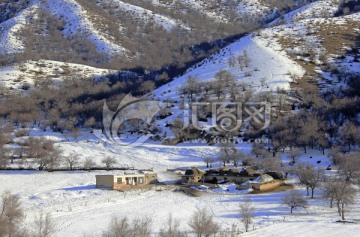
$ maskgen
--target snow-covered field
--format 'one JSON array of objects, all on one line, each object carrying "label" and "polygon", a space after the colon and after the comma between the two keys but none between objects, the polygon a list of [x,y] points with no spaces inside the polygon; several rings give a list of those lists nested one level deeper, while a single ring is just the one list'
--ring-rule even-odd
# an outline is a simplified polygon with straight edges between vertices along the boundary
[{"label": "snow-covered field", "polygon": [[[117,216],[122,217],[126,216],[130,219],[147,216],[152,218],[155,232],[165,225],[167,217],[171,214],[180,220],[183,228],[188,229],[187,223],[193,212],[205,207],[214,215],[216,221],[225,228],[230,228],[233,223],[237,224],[242,232],[243,230],[240,220],[239,207],[245,192],[233,192],[231,184],[228,188],[231,192],[226,192],[226,187],[213,193],[205,193],[199,197],[191,197],[179,192],[175,192],[171,189],[163,191],[150,190],[136,191],[125,193],[117,191],[99,189],[95,189],[95,174],[116,174],[121,171],[93,171],[89,172],[81,171],[66,172],[14,171],[0,171],[0,178],[1,182],[0,191],[8,190],[19,195],[26,213],[26,222],[29,229],[34,228],[34,218],[41,211],[51,213],[55,224],[56,236],[81,236],[85,234],[99,236],[103,229],[107,227],[112,217]],[[77,152],[82,160],[87,157],[91,157],[99,164],[104,157],[111,156],[116,158],[119,164],[125,164],[139,168],[147,168],[154,167],[155,171],[159,173],[159,181],[171,183],[180,178],[172,173],[166,172],[167,168],[198,166],[204,168],[203,156],[216,156],[218,148],[202,144],[189,144],[174,146],[164,146],[159,144],[147,143],[137,147],[126,147],[107,142],[92,135],[86,138],[82,137],[77,141],[67,141],[61,134],[33,131],[30,135],[44,136],[55,141],[66,153]],[[259,194],[249,194],[256,209],[256,216],[253,230],[244,236],[286,236],[290,233],[294,236],[341,236],[344,232],[351,236],[356,236],[360,228],[359,224],[340,224],[335,221],[339,219],[335,209],[328,208],[327,202],[320,199],[321,191],[316,191],[316,198],[310,201],[310,208],[306,210],[295,210],[294,214],[289,214],[289,209],[281,204],[281,198],[286,192]],[[330,163],[328,157],[323,155],[318,151],[311,150],[308,154],[304,154],[300,160],[316,165],[320,159],[322,167],[327,167]],[[360,211],[359,204],[359,198],[348,214],[348,219],[357,222]],[[250,153],[251,145],[245,143],[237,145],[244,153]],[[305,190],[298,187],[301,191],[305,194]],[[289,161],[284,157],[285,162]]]}]

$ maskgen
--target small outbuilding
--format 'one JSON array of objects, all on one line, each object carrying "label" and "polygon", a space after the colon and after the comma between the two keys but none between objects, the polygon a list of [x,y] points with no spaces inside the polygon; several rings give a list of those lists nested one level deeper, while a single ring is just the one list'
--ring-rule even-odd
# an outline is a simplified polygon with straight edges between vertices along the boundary
[{"label": "small outbuilding", "polygon": [[273,189],[280,186],[282,183],[281,181],[277,180],[274,179],[274,178],[267,174],[264,174],[260,176],[253,181],[249,182],[250,187],[256,190],[263,191],[265,191]]},{"label": "small outbuilding", "polygon": [[244,170],[240,171],[238,169],[234,168],[230,169],[226,167],[219,169],[214,169],[207,171],[203,178],[204,182],[210,183],[227,182],[233,182],[237,184],[240,184],[250,180],[255,180],[260,174],[256,173],[254,169],[248,168]]},{"label": "small outbuilding", "polygon": [[157,174],[155,173],[139,173],[137,174],[133,174],[111,175],[96,175],[96,188],[107,188],[116,190],[120,190],[133,187],[142,187],[147,185],[152,184],[158,183]]},{"label": "small outbuilding", "polygon": [[206,172],[196,167],[191,167],[191,169],[186,170],[184,175],[181,178],[181,182],[184,183],[196,183],[201,182],[202,178],[205,173]]}]

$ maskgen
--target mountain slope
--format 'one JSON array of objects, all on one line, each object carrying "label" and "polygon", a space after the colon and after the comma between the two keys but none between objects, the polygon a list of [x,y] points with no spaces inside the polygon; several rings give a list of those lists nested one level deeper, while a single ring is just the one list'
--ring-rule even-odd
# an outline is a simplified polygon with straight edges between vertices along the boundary
[{"label": "mountain slope", "polygon": [[[275,18],[284,7],[295,8],[299,6],[299,1],[292,1],[287,5],[282,4],[277,0],[268,1],[234,0],[224,2],[214,1],[191,1],[185,0],[163,1],[155,1],[111,0],[107,1],[93,0],[29,0],[19,6],[14,15],[7,14],[0,26],[0,55],[7,55],[6,59],[1,60],[2,64],[27,60],[34,60],[43,59],[85,64],[90,66],[103,67],[118,69],[142,67],[152,70],[177,65],[183,65],[204,57],[226,44],[223,40],[257,28],[266,21]],[[1,5],[6,13],[13,10],[11,1],[5,0],[5,4]],[[193,47],[197,45],[206,45],[199,47]]]},{"label": "mountain slope", "polygon": [[106,35],[105,35],[96,28],[92,22],[97,19],[91,19],[87,12],[79,3],[74,0],[47,0],[47,2],[41,7],[46,10],[53,15],[65,22],[63,33],[64,37],[78,33],[86,35],[96,46],[97,50],[102,53],[109,54],[118,53],[122,54],[125,50],[122,46],[118,45],[114,42]]}]

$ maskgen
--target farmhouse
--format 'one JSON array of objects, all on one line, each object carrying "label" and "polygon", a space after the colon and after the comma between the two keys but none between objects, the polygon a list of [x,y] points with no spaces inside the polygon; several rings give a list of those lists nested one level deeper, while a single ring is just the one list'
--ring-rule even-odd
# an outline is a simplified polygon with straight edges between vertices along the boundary
[{"label": "farmhouse", "polygon": [[205,173],[206,172],[196,167],[191,167],[191,169],[185,171],[185,176],[184,174],[181,178],[181,182],[184,183],[196,183],[201,182],[201,180],[203,176]]},{"label": "farmhouse", "polygon": [[143,187],[150,184],[154,184],[158,182],[156,173],[138,173],[137,174],[133,174],[111,175],[96,175],[96,188],[108,188],[116,190],[120,190],[128,188],[139,187]]},{"label": "farmhouse", "polygon": [[260,174],[256,173],[253,169],[249,168],[239,171],[238,169],[234,168],[228,169],[230,168],[225,167],[221,169],[212,169],[206,172],[206,173],[203,178],[205,182],[209,183],[226,182],[233,182],[239,184],[240,184],[249,180],[253,180],[257,178]]},{"label": "farmhouse", "polygon": [[282,183],[281,181],[277,180],[274,179],[274,178],[267,174],[263,174],[253,181],[250,181],[249,184],[250,187],[256,190],[263,191],[265,191],[273,189],[280,186]]}]

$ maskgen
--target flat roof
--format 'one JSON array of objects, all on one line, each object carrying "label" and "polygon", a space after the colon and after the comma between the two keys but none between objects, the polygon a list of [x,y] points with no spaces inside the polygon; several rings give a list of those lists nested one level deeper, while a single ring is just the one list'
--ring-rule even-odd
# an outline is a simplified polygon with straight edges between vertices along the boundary
[{"label": "flat roof", "polygon": [[108,175],[94,175],[97,176],[101,176],[105,177],[107,176],[111,177],[109,176],[113,177],[118,176],[126,177],[139,176],[145,176],[147,174],[154,174],[154,175],[158,173],[138,173],[136,174],[124,174]]}]

